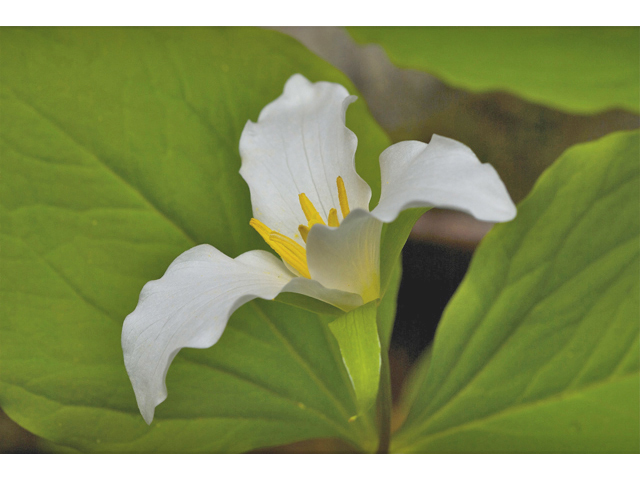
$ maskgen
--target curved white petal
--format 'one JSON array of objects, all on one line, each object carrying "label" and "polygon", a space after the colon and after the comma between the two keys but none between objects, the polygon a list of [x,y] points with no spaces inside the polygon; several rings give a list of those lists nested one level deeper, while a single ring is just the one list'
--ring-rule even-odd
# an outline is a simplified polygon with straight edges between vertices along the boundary
[{"label": "curved white petal", "polygon": [[222,334],[229,317],[238,307],[256,297],[274,299],[293,277],[279,260],[269,253],[261,251],[250,251],[233,260],[209,245],[199,245],[183,253],[173,261],[162,278],[147,283],[142,290],[137,307],[124,321],[122,337],[125,365],[133,386],[140,411],[147,424],[152,421],[155,407],[167,397],[165,379],[170,363],[182,347],[207,348],[216,343]]},{"label": "curved white petal", "polygon": [[199,245],[183,253],[172,262],[162,278],[147,283],[142,290],[137,307],[125,320],[122,333],[122,343],[125,365],[133,386],[139,408],[146,422],[151,424],[156,406],[167,398],[165,379],[169,366],[179,350],[185,347],[198,348],[207,348],[215,344],[221,336],[232,313],[243,304],[255,298],[273,299],[281,292],[299,293],[310,296],[345,310],[350,310],[362,305],[362,298],[357,294],[326,288],[314,280],[296,277],[287,270],[281,260],[264,251],[249,251],[232,260],[210,245]]},{"label": "curved white petal", "polygon": [[325,287],[360,294],[364,303],[377,299],[380,291],[379,263],[380,255],[380,240],[382,223],[365,210],[358,209],[351,212],[339,227],[335,228],[319,225],[314,225],[309,233],[307,240],[307,260],[310,273],[313,279],[318,281]]},{"label": "curved white petal", "polygon": [[381,176],[382,184],[380,202],[372,212],[374,216],[384,222],[392,222],[404,209],[416,207],[438,207],[458,210],[471,214],[479,220],[497,222],[509,221],[515,217],[516,209],[504,185],[494,168],[488,164],[482,164],[471,150],[460,142],[434,134],[429,144],[416,141],[407,141],[398,143],[386,149],[380,156]]},{"label": "curved white petal", "polygon": [[312,297],[337,307],[345,311],[350,311],[364,304],[362,297],[358,294],[336,289],[327,288],[315,280],[301,277],[295,277],[283,288],[282,292],[297,293]]},{"label": "curved white petal", "polygon": [[305,193],[326,221],[330,209],[339,207],[336,179],[340,175],[345,183],[351,209],[362,208],[367,210],[371,194],[370,188],[356,172],[354,158],[357,142],[356,135],[345,126],[345,113],[348,105],[356,99],[342,85],[325,82],[312,83],[300,74],[295,74],[287,82],[282,95],[263,109],[257,123],[247,122],[240,138],[240,151],[242,159],[241,174],[249,186],[254,216],[270,228],[297,240],[300,244],[304,245],[298,234],[298,225],[307,223],[299,203],[299,194]]}]

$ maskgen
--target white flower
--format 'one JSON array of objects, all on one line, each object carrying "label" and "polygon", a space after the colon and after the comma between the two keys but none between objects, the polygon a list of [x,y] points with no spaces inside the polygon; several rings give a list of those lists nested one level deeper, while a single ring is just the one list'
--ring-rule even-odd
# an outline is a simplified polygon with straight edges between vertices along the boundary
[{"label": "white flower", "polygon": [[401,142],[386,149],[380,156],[382,186],[379,204],[369,213],[370,187],[356,172],[354,158],[358,138],[345,125],[345,109],[356,99],[341,85],[325,82],[311,83],[299,73],[288,80],[282,95],[263,109],[257,123],[247,122],[240,140],[241,174],[250,187],[254,218],[250,223],[283,260],[265,251],[249,251],[232,260],[210,245],[199,245],[182,254],[173,261],[162,278],[147,283],[142,290],[137,307],[124,321],[122,340],[125,362],[142,415],[148,424],[152,421],[155,407],[167,397],[165,379],[170,363],[182,347],[207,348],[218,342],[232,313],[243,304],[255,298],[272,299],[282,292],[300,293],[323,301],[347,311],[378,298],[380,291],[379,263],[381,224],[393,221],[403,210],[415,207],[441,207],[460,210],[486,221],[508,221],[515,217],[516,209],[499,177],[491,165],[481,163],[470,149],[457,141],[434,135],[429,144],[416,141]]}]

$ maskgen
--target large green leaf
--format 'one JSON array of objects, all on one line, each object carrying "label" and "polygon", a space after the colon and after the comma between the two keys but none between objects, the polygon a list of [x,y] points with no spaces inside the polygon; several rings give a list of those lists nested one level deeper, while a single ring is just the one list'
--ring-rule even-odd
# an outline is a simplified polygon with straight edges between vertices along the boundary
[{"label": "large green leaf", "polygon": [[357,41],[365,43],[378,43],[385,49],[392,61],[403,67],[427,71],[455,87],[477,92],[505,90],[533,102],[576,113],[591,113],[619,107],[637,113],[640,107],[638,80],[640,76],[640,28],[500,28],[404,28],[356,27],[348,29]]},{"label": "large green leaf", "polygon": [[541,178],[529,197],[522,202],[515,221],[494,227],[477,251],[465,280],[448,306],[437,332],[427,375],[416,375],[421,384],[411,397],[413,403],[405,424],[398,432],[391,447],[398,452],[639,452],[639,332],[640,328],[639,261],[640,206],[639,201],[639,132],[612,134],[600,140],[570,148]]},{"label": "large green leaf", "polygon": [[[210,243],[231,257],[265,245],[247,223],[252,216],[248,189],[239,174],[238,142],[244,124],[281,93],[287,77],[300,71],[311,80],[336,81],[357,93],[345,76],[287,37],[276,32],[247,29],[0,29],[0,146],[1,174],[0,405],[13,419],[36,434],[64,446],[82,451],[241,451],[314,437],[338,437],[363,449],[376,448],[375,429],[371,417],[348,421],[357,411],[354,393],[325,317],[281,303],[255,301],[236,312],[220,342],[209,350],[182,350],[167,376],[169,397],[157,410],[150,428],[141,419],[122,360],[120,335],[123,318],[134,309],[143,284],[162,275],[173,258],[195,244]],[[388,143],[360,100],[350,108],[346,121],[359,137],[358,170],[379,196],[378,156]],[[385,305],[395,296],[398,282],[394,282]]]}]

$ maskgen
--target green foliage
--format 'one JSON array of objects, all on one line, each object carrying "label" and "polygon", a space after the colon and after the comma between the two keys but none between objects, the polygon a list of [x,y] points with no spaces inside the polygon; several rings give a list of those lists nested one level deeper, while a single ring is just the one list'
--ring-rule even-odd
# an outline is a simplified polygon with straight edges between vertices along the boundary
[{"label": "green foliage", "polygon": [[403,28],[358,27],[348,29],[356,40],[363,43],[378,43],[385,49],[391,60],[403,67],[427,71],[455,87],[477,92],[503,90],[522,97],[527,100],[575,113],[587,114],[615,108],[619,108],[638,113],[640,105],[638,82],[640,75],[640,28],[500,28]]},{"label": "green foliage", "polygon": [[390,284],[393,272],[399,256],[407,240],[412,229],[416,222],[429,208],[413,208],[401,212],[397,219],[392,223],[383,225],[381,237],[380,273],[381,279],[381,290],[384,293]]},{"label": "green foliage", "polygon": [[[236,312],[220,342],[209,350],[183,350],[167,374],[169,398],[157,408],[155,421],[148,427],[140,416],[123,364],[120,337],[122,321],[135,307],[140,290],[147,281],[160,277],[175,257],[195,244],[210,243],[232,258],[248,250],[267,248],[247,223],[252,216],[248,188],[239,174],[238,142],[246,120],[256,120],[261,108],[281,94],[285,81],[298,71],[313,81],[323,80],[341,83],[356,94],[347,78],[292,40],[276,32],[245,29],[23,29],[1,29],[2,65],[0,72],[0,158],[3,182],[0,192],[0,284],[0,405],[14,420],[37,435],[79,451],[215,452],[240,451],[315,437],[337,436],[363,449],[376,448],[375,430],[371,417],[348,422],[357,412],[355,397],[337,345],[326,325],[331,318],[276,302],[255,301]],[[349,109],[346,121],[359,137],[358,170],[379,197],[378,156],[388,142],[360,100]],[[391,327],[397,280],[387,294],[384,325]]]},{"label": "green foliage", "polygon": [[377,396],[380,377],[381,357],[381,344],[379,338],[376,319],[377,309],[376,302],[371,302],[359,308],[337,318],[329,324],[329,328],[337,340],[343,360],[355,391],[359,412],[364,413],[374,404]]},{"label": "green foliage", "polygon": [[[2,64],[0,76],[0,405],[11,418],[65,452],[237,452],[320,437],[335,437],[364,452],[378,447],[375,397],[381,402],[380,431],[387,431],[390,398],[387,356],[400,277],[399,253],[422,208],[405,211],[381,233],[381,301],[347,313],[292,293],[279,296],[277,302],[253,301],[236,311],[218,345],[206,350],[185,349],[178,355],[167,376],[169,398],[157,408],[154,422],[148,427],[139,413],[123,363],[120,339],[123,318],[134,309],[143,284],[162,275],[174,257],[196,244],[209,243],[231,257],[266,246],[248,222],[252,214],[248,188],[240,176],[239,137],[246,122],[280,94],[291,74],[340,83],[357,93],[346,77],[291,39],[276,32],[254,29],[0,29]],[[392,440],[392,452],[636,452],[640,450],[639,388],[639,134],[617,133],[568,150],[540,180],[512,223],[496,226],[478,250],[465,281],[446,310],[433,347],[417,368],[403,406],[408,418]],[[504,90],[553,107],[586,114],[616,107],[638,112],[639,29],[397,29],[351,28],[358,41],[379,42],[400,65],[427,70],[455,86],[475,91]],[[358,136],[357,170],[372,187],[374,206],[381,191],[377,158],[388,142],[361,100],[349,108],[347,124]]]},{"label": "green foliage", "polygon": [[415,375],[419,385],[410,388],[410,411],[405,424],[397,433],[391,449],[400,452],[639,452],[639,413],[639,247],[640,219],[639,190],[639,132],[612,134],[600,140],[570,148],[541,178],[529,197],[521,203],[516,220],[495,227],[478,249],[466,278],[448,306],[436,335],[428,373]]}]

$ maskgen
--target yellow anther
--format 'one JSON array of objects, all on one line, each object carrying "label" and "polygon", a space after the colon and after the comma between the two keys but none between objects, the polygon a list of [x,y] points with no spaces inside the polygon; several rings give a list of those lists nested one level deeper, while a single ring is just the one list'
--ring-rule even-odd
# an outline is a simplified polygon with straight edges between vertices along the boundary
[{"label": "yellow anther", "polygon": [[298,230],[302,238],[305,242],[306,244],[308,234],[310,229],[307,226],[303,225],[299,225]]},{"label": "yellow anther", "polygon": [[343,179],[339,175],[337,178],[337,185],[339,201],[343,219],[347,217],[350,212],[348,200],[346,190]]},{"label": "yellow anther", "polygon": [[259,220],[252,218],[250,221],[250,226],[254,228],[261,236],[265,242],[269,243],[269,235],[271,234],[272,230]]},{"label": "yellow anther", "polygon": [[[302,276],[307,278],[311,278],[307,264],[306,252],[305,248],[289,237],[273,230],[257,219],[252,218],[250,224],[261,236],[266,243],[290,266],[294,269]],[[299,195],[300,204],[309,225],[299,225],[298,230],[302,238],[306,243],[312,225],[318,224],[327,225],[305,193]],[[343,218],[346,218],[350,211],[345,186],[340,175],[337,179],[338,197]],[[328,215],[327,222],[330,227],[339,227],[340,224],[336,208],[331,208]]]},{"label": "yellow anther", "polygon": [[307,265],[306,253],[305,249],[293,240],[288,237],[277,232],[272,232],[269,236],[269,244],[282,258],[286,262],[290,265],[302,275],[307,278],[311,278]]},{"label": "yellow anther", "polygon": [[337,210],[335,208],[331,208],[328,217],[328,226],[333,227],[339,227],[339,222],[337,214]]},{"label": "yellow anther", "polygon": [[304,193],[300,193],[299,198],[300,204],[308,223],[309,228],[316,224],[320,224],[325,225],[324,221],[312,203]]},{"label": "yellow anther", "polygon": [[260,221],[252,217],[250,224],[261,236],[266,243],[286,262],[303,276],[307,278],[310,278],[306,260],[306,253],[305,249],[293,240],[286,236],[272,230]]}]

